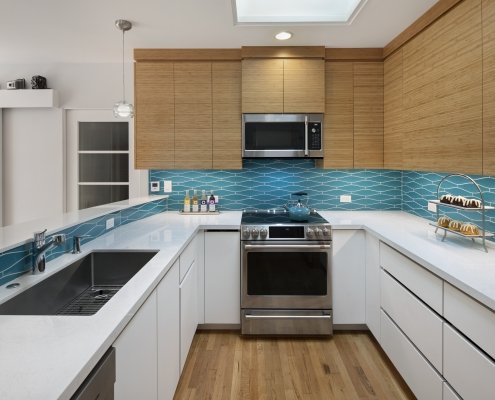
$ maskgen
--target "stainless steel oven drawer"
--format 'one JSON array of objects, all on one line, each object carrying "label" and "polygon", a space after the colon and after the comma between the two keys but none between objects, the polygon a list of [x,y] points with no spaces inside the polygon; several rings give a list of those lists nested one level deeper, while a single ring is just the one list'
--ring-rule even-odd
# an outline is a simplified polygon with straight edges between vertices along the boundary
[{"label": "stainless steel oven drawer", "polygon": [[275,335],[279,336],[286,335],[329,335],[333,334],[332,310],[259,310],[245,309],[241,311],[241,331],[243,335]]}]

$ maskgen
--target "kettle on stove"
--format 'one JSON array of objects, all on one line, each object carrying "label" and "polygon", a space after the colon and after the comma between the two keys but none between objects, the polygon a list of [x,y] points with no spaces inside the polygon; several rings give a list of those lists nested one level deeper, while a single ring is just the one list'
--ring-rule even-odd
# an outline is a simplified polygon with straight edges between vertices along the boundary
[{"label": "kettle on stove", "polygon": [[291,194],[291,197],[287,205],[287,208],[289,212],[289,218],[294,221],[307,221],[310,214],[310,210],[308,206],[308,196],[306,192],[296,192]]}]

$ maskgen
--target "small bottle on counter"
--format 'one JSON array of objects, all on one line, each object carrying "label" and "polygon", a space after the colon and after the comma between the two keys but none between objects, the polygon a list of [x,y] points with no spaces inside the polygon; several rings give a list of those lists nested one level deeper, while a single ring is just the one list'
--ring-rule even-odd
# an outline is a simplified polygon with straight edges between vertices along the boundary
[{"label": "small bottle on counter", "polygon": [[191,204],[189,194],[189,190],[186,190],[185,193],[185,195],[183,203],[183,212],[188,213],[191,211]]},{"label": "small bottle on counter", "polygon": [[202,194],[201,198],[200,209],[201,212],[207,212],[208,208],[208,201],[206,195],[206,191],[204,190],[202,190]]},{"label": "small bottle on counter", "polygon": [[209,212],[214,212],[216,211],[215,198],[212,190],[208,201],[208,206]]},{"label": "small bottle on counter", "polygon": [[193,191],[192,204],[192,212],[198,212],[199,210],[199,205],[198,201],[197,190],[195,190]]}]

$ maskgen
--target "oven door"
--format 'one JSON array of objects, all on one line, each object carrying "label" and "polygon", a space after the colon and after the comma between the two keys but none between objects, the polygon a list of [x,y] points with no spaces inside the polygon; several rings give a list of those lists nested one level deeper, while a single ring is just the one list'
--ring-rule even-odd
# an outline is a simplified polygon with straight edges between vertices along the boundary
[{"label": "oven door", "polygon": [[256,309],[332,309],[331,282],[331,244],[327,242],[298,242],[278,241],[265,243],[253,242],[242,242],[241,281],[241,307]]}]

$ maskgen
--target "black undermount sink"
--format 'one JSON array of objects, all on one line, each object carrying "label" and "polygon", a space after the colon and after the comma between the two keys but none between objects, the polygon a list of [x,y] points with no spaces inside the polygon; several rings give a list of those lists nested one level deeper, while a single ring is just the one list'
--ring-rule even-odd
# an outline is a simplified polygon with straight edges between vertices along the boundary
[{"label": "black undermount sink", "polygon": [[0,315],[93,315],[155,255],[157,251],[143,251],[126,250],[122,251],[95,251],[70,265],[39,283],[0,305]]}]

